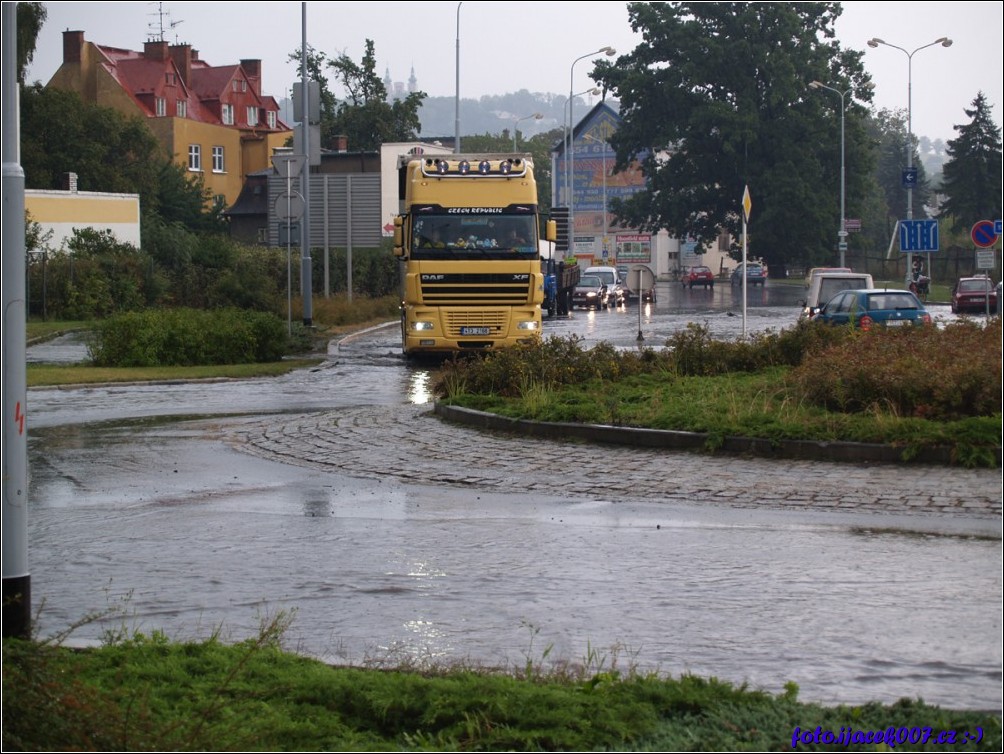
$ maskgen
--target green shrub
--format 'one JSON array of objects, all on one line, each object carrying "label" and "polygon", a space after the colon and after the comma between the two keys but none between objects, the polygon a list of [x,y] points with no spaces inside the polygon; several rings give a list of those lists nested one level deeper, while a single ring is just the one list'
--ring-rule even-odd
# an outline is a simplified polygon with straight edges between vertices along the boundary
[{"label": "green shrub", "polygon": [[192,309],[152,310],[119,315],[100,322],[92,333],[88,349],[94,366],[117,367],[184,366],[270,362],[280,360],[290,346],[286,323],[273,314],[231,308],[205,311]]}]

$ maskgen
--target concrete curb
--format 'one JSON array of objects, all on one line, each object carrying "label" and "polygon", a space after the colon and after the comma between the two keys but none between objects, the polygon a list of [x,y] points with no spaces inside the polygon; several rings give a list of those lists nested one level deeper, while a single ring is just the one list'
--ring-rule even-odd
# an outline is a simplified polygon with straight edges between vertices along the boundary
[{"label": "concrete curb", "polygon": [[[469,426],[530,436],[557,439],[575,439],[595,443],[731,454],[769,458],[842,462],[912,463],[956,466],[950,447],[938,447],[915,449],[888,445],[834,441],[773,440],[727,436],[719,441],[710,434],[702,433],[617,426],[545,422],[517,419],[436,402],[433,412],[444,419]],[[1001,467],[1002,459],[1001,448],[996,448],[996,466]]]}]

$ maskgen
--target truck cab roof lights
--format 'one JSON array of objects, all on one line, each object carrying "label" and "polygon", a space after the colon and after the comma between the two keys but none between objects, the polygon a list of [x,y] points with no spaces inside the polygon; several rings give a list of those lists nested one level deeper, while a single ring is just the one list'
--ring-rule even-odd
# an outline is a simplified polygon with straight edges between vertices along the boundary
[{"label": "truck cab roof lights", "polygon": [[472,168],[472,159],[467,157],[451,160],[447,158],[431,157],[425,159],[422,164],[422,175],[447,177],[456,176],[469,176],[474,175],[515,177],[526,175],[528,170],[532,167],[532,162],[519,157],[514,158],[499,155],[493,158],[478,158],[476,164],[476,172]]},{"label": "truck cab roof lights", "polygon": [[465,160],[461,160],[458,164],[457,169],[462,174],[467,174],[470,170],[470,165],[469,161]]}]

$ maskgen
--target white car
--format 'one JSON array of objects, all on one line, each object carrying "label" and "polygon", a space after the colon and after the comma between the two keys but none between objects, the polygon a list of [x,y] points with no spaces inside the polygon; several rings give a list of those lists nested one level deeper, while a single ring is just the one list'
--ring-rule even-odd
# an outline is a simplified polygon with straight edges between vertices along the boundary
[{"label": "white car", "polygon": [[849,271],[817,272],[811,276],[809,287],[800,318],[812,318],[819,310],[825,304],[837,294],[845,290],[874,288],[873,277],[867,273],[857,273]]}]

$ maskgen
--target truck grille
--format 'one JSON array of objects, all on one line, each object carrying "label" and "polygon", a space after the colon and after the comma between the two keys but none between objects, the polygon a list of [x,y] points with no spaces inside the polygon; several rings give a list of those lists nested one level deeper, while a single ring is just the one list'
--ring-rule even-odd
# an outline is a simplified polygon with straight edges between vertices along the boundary
[{"label": "truck grille", "polygon": [[478,309],[476,310],[445,310],[444,315],[444,321],[447,337],[461,337],[461,327],[489,327],[493,336],[505,335],[504,329],[508,322],[508,310],[488,309]]},{"label": "truck grille", "polygon": [[493,274],[422,274],[420,279],[423,302],[429,305],[483,306],[499,305],[511,306],[526,304],[530,299],[530,287],[533,276],[527,273],[495,273]]}]

